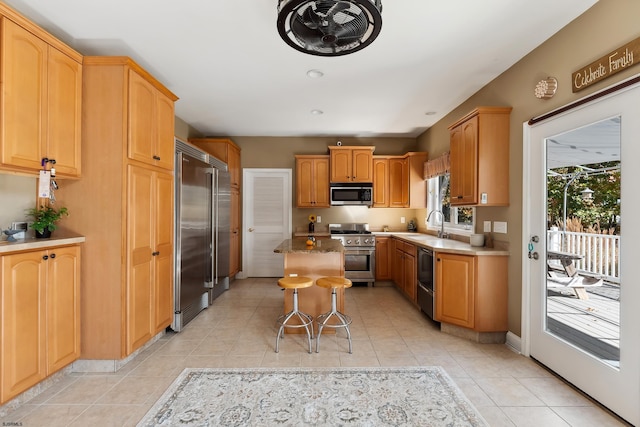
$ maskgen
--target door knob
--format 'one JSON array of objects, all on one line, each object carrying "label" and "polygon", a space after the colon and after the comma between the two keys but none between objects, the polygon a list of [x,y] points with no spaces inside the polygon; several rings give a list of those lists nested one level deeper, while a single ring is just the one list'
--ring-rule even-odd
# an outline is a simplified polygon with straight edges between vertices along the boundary
[{"label": "door knob", "polygon": [[251,227],[247,230],[250,232],[253,232],[255,229]]}]

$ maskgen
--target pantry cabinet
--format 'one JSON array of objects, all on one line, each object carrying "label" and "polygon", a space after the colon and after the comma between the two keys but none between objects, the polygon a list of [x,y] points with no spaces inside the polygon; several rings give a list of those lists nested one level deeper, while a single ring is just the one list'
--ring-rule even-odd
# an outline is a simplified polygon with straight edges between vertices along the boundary
[{"label": "pantry cabinet", "polygon": [[0,403],[6,402],[77,359],[80,353],[80,246],[70,246],[9,254],[1,256],[0,341]]},{"label": "pantry cabinet", "polygon": [[191,138],[189,142],[227,164],[230,176],[231,198],[231,217],[229,271],[231,277],[235,276],[240,270],[241,250],[240,237],[241,215],[240,202],[241,180],[242,169],[241,168],[241,149],[232,140],[224,138]]},{"label": "pantry cabinet", "polygon": [[424,165],[428,156],[426,152],[411,152],[401,156],[373,156],[374,174],[373,187],[374,199],[372,207],[413,208],[426,208],[426,183],[423,176]]},{"label": "pantry cabinet", "polygon": [[330,208],[329,179],[329,156],[323,155],[296,155],[296,206],[300,208],[305,208],[309,207],[318,208]]},{"label": "pantry cabinet", "polygon": [[352,147],[340,146],[329,146],[330,154],[331,170],[330,183],[353,183],[357,182],[370,183],[373,181],[373,167],[372,158],[375,147],[371,146]]},{"label": "pantry cabinet", "polygon": [[417,263],[416,259],[417,253],[417,246],[394,238],[392,240],[394,247],[394,256],[393,275],[395,284],[412,302],[416,303],[417,299]]},{"label": "pantry cabinet", "polygon": [[34,175],[43,169],[43,159],[48,159],[47,168],[55,167],[58,177],[79,177],[81,172],[82,56],[6,6],[0,3],[1,28],[0,33],[0,72],[2,84],[2,98],[0,108],[0,169]]},{"label": "pantry cabinet", "polygon": [[[172,323],[173,311],[173,233],[174,229],[173,174],[174,153],[173,102],[178,98],[129,57],[84,57],[83,141],[83,178],[65,183],[57,192],[58,201],[72,212],[83,212],[71,217],[60,226],[86,237],[83,255],[82,359],[121,360],[136,351]],[[147,115],[145,120],[131,118],[139,113],[159,112],[151,101],[159,102],[160,97],[171,112],[171,120],[158,120],[156,114]],[[141,105],[147,105],[150,110],[134,112]],[[131,127],[146,128],[149,132],[142,132]],[[152,151],[145,152],[144,146],[154,147]]]},{"label": "pantry cabinet", "polygon": [[450,183],[451,205],[458,206],[471,206],[475,205],[494,206],[509,206],[509,139],[510,107],[479,107],[474,110],[450,126]]},{"label": "pantry cabinet", "polygon": [[437,252],[435,256],[436,260],[436,273],[435,292],[436,296],[435,320],[442,322],[467,328],[480,332],[501,332],[507,330],[507,298],[508,294],[507,273],[507,256],[476,256]]}]

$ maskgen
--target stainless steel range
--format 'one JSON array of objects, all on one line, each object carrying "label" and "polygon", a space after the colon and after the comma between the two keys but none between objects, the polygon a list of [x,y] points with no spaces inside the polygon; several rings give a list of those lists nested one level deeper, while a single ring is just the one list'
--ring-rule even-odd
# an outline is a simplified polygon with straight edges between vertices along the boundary
[{"label": "stainless steel range", "polygon": [[356,283],[366,283],[370,286],[373,286],[375,279],[375,237],[369,230],[369,225],[366,223],[344,223],[342,224],[329,224],[331,238],[340,240],[345,248],[345,277]]}]

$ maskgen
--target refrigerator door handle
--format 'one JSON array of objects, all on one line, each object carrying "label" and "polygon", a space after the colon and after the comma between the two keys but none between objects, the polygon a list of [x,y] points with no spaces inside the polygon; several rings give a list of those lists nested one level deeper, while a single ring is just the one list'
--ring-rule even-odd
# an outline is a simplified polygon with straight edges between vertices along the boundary
[{"label": "refrigerator door handle", "polygon": [[212,279],[214,284],[218,284],[218,255],[217,251],[219,238],[219,191],[218,172],[216,169],[213,175],[213,186],[215,189],[215,197],[213,197],[214,209],[213,221],[214,221],[213,227],[214,233],[213,240],[216,250],[213,256],[213,275]]}]

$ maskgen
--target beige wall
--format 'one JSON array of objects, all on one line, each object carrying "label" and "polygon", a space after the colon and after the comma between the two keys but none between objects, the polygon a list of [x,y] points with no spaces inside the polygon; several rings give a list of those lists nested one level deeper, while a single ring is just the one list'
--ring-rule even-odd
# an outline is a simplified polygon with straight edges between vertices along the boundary
[{"label": "beige wall", "polygon": [[[188,138],[193,138],[202,136],[198,130],[194,128],[190,125],[180,118],[176,116],[175,119],[175,128],[174,130],[175,136],[184,141],[188,141]],[[177,101],[180,102],[180,100]]]},{"label": "beige wall", "polygon": [[[462,104],[418,138],[418,146],[436,156],[448,149],[448,125],[478,106],[512,106],[510,149],[510,206],[505,208],[476,208],[477,225],[486,220],[508,221],[508,234],[494,235],[495,239],[508,242],[511,254],[509,264],[509,329],[517,335],[521,335],[521,266],[524,243],[522,239],[522,165],[523,123],[534,117],[571,102],[640,72],[640,67],[631,68],[574,95],[571,90],[571,73],[601,57],[620,46],[640,36],[638,21],[640,14],[640,0],[600,0],[597,4]],[[547,76],[556,77],[558,81],[558,93],[550,100],[540,100],[534,97],[533,92],[536,83]]]}]

